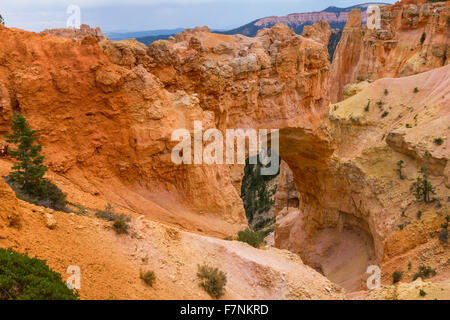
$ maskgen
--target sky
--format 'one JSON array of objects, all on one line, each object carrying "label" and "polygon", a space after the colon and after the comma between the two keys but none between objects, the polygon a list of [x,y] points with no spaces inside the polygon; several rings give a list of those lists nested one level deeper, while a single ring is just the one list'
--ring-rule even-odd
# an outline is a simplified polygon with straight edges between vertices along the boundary
[{"label": "sky", "polygon": [[[129,31],[184,28],[207,25],[212,29],[229,29],[237,27],[262,17],[274,15],[278,16],[293,13],[309,12],[322,10],[329,6],[346,7],[366,2],[366,0],[213,0],[0,0],[0,13],[3,17],[8,27],[14,27],[38,32],[48,28],[59,28],[66,27],[67,19],[72,15],[66,11],[70,5],[77,5],[80,9],[81,23],[88,24],[92,27],[100,27],[104,32],[119,31]],[[371,1],[393,3],[393,0]]]}]

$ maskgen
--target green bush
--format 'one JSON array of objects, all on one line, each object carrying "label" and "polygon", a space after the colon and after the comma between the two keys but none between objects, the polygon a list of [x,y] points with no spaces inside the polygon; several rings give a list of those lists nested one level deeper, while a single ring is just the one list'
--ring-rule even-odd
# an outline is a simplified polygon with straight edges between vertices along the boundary
[{"label": "green bush", "polygon": [[77,300],[79,296],[77,292],[68,288],[61,278],[61,275],[51,270],[47,265],[45,261],[35,258],[31,258],[26,254],[22,254],[15,252],[10,249],[5,250],[0,248],[0,300]]},{"label": "green bush", "polygon": [[396,283],[400,281],[402,277],[403,273],[402,271],[394,271],[394,273],[392,275],[393,279],[393,283]]},{"label": "green bush", "polygon": [[67,206],[67,201],[66,197],[67,195],[60,190],[56,185],[49,181],[44,179],[43,190],[42,196],[40,201],[48,201],[49,203],[49,207],[56,210],[61,211],[67,211],[66,204]]},{"label": "green bush", "polygon": [[124,234],[128,233],[128,230],[129,226],[127,222],[130,222],[129,217],[123,214],[121,214],[114,220],[113,227],[117,234]]},{"label": "green bush", "polygon": [[427,293],[422,289],[421,288],[419,292],[420,296],[424,297],[425,296],[426,296]]},{"label": "green bush", "polygon": [[40,191],[31,191],[27,190],[20,186],[17,182],[6,179],[6,181],[10,186],[13,190],[19,199],[39,206],[43,206],[49,208],[59,211],[69,212],[67,205],[66,194],[61,191],[57,186],[48,180],[44,179],[42,181],[42,185]]},{"label": "green bush", "polygon": [[69,204],[77,209],[77,211],[74,211],[72,212],[78,215],[81,215],[86,214],[88,210],[87,209],[87,208],[80,204],[73,203],[69,203]]},{"label": "green bush", "polygon": [[405,177],[402,172],[402,169],[405,168],[403,164],[404,164],[404,161],[403,160],[399,160],[397,163],[397,169],[395,169],[393,170],[399,174],[399,178],[403,180],[404,178],[405,180]]},{"label": "green bush", "polygon": [[426,34],[427,33],[423,32],[420,39],[420,43],[423,44],[426,39]]},{"label": "green bush", "polygon": [[436,145],[442,145],[443,143],[443,139],[439,137],[440,138],[436,138],[433,140]]},{"label": "green bush", "polygon": [[389,113],[388,111],[384,111],[381,116],[382,118],[386,117]]},{"label": "green bush", "polygon": [[214,268],[207,265],[198,266],[197,276],[201,281],[199,285],[213,298],[218,299],[225,294],[225,286],[227,282],[226,274],[218,269],[219,268]]},{"label": "green bush", "polygon": [[419,91],[418,87],[415,87],[413,91],[415,93],[419,92]]},{"label": "green bush", "polygon": [[364,109],[367,113],[368,112],[370,107],[370,99]]},{"label": "green bush", "polygon": [[238,232],[238,241],[246,242],[247,243],[252,246],[256,248],[259,248],[262,243],[264,242],[264,238],[262,232],[258,231],[254,231],[248,228],[246,229]]},{"label": "green bush", "polygon": [[431,200],[430,198],[430,194],[435,194],[435,192],[434,187],[433,187],[428,179],[428,175],[427,170],[429,158],[429,154],[427,151],[425,154],[425,161],[424,165],[419,171],[422,175],[422,177],[417,177],[416,182],[413,183],[414,195],[418,201],[430,202]]},{"label": "green bush", "polygon": [[420,220],[422,215],[422,211],[418,211],[416,215],[418,217],[416,218]]},{"label": "green bush", "polygon": [[448,241],[448,230],[443,228],[442,229],[438,235],[439,240],[443,243],[447,243]]},{"label": "green bush", "polygon": [[152,287],[156,279],[156,277],[154,271],[147,271],[145,272],[141,272],[140,277],[145,283],[151,287]]}]

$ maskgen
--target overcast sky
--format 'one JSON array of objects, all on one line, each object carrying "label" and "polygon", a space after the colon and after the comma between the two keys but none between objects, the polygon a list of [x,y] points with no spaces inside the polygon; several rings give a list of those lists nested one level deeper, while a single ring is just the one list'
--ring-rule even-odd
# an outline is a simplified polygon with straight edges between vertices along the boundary
[{"label": "overcast sky", "polygon": [[[331,5],[343,8],[368,1],[363,0],[241,0],[121,0],[0,0],[0,12],[9,27],[15,27],[33,31],[40,31],[46,28],[58,28],[65,27],[69,15],[66,11],[69,5],[78,5],[81,10],[81,22],[94,26],[99,26],[104,31],[126,31],[165,29],[200,26],[206,25],[213,29],[227,29],[240,26],[258,18],[273,15],[285,15],[291,13],[301,12],[320,11]],[[393,0],[372,2],[385,2],[392,3]]]}]

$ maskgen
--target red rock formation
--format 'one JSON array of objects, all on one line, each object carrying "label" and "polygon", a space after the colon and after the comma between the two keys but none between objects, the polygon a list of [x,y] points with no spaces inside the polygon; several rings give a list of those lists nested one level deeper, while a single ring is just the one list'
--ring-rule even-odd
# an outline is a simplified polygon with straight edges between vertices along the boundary
[{"label": "red rock formation", "polygon": [[315,23],[311,26],[305,26],[301,35],[307,38],[310,38],[325,45],[327,45],[329,41],[332,30],[328,23],[322,20],[318,21],[320,22]]},{"label": "red rock formation", "polygon": [[342,100],[342,90],[345,85],[356,81],[367,79],[373,80],[385,77],[401,77],[426,71],[443,65],[448,64],[450,28],[449,21],[450,11],[449,2],[432,3],[385,6],[381,8],[381,29],[375,29],[371,30],[361,26],[358,10],[354,10],[351,14],[353,18],[348,21],[335,54],[331,70],[330,87],[330,96],[332,103]]},{"label": "red rock formation", "polygon": [[143,46],[132,41],[114,42],[80,41],[4,28],[0,32],[0,40],[6,44],[0,51],[0,89],[3,93],[0,128],[4,134],[9,127],[9,116],[14,110],[23,113],[29,120],[32,127],[38,128],[47,162],[51,170],[69,178],[91,194],[98,195],[158,220],[183,226],[188,229],[215,234],[233,234],[244,226],[245,218],[242,203],[238,192],[231,182],[229,166],[174,165],[170,159],[170,152],[175,143],[169,140],[173,131],[182,128],[192,129],[194,119],[202,121],[204,128],[276,128],[289,126],[320,134],[319,125],[325,119],[328,107],[326,85],[329,69],[325,45],[297,35],[282,24],[268,30],[263,30],[255,37],[215,35],[203,27],[183,32],[171,41],[157,41],[145,50]]},{"label": "red rock formation", "polygon": [[50,29],[46,29],[40,33],[42,34],[49,35],[60,37],[73,39],[82,41],[86,37],[93,37],[100,41],[106,40],[108,39],[102,32],[99,27],[93,28],[86,24],[82,24],[79,29],[75,28],[68,28]]}]

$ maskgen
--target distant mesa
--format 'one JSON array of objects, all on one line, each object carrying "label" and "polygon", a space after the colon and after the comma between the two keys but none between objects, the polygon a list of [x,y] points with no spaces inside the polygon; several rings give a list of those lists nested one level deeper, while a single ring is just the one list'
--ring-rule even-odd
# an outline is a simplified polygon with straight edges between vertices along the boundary
[{"label": "distant mesa", "polygon": [[[276,23],[284,23],[294,30],[295,33],[302,34],[304,27],[315,23],[321,20],[327,21],[333,30],[330,38],[329,49],[330,60],[332,59],[336,45],[339,41],[343,27],[344,27],[351,9],[361,9],[362,13],[362,22],[366,23],[366,11],[368,6],[372,4],[381,5],[389,5],[389,3],[364,3],[345,8],[331,6],[319,12],[299,13],[295,13],[284,16],[271,16],[258,19],[237,28],[225,31],[212,30],[216,33],[231,35],[240,34],[251,37],[255,36],[260,29],[273,27]],[[164,29],[165,33],[156,34],[154,33],[148,36],[136,37],[137,40],[147,45],[157,40],[166,40],[182,30],[171,33],[168,32]]]}]

